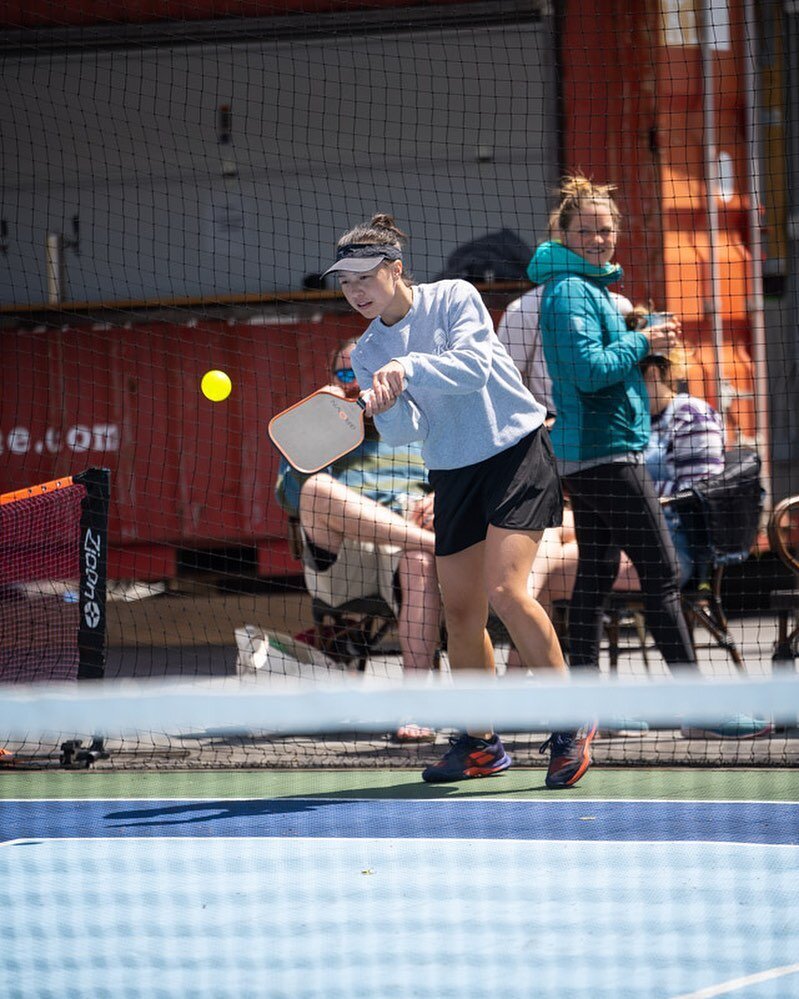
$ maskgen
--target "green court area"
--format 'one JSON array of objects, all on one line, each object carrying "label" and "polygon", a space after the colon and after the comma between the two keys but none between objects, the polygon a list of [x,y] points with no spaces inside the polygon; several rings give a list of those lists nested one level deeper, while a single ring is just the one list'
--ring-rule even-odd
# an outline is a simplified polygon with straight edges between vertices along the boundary
[{"label": "green court area", "polygon": [[795,769],[662,768],[594,768],[578,785],[561,793],[544,788],[545,769],[516,768],[496,778],[441,785],[428,785],[421,781],[418,770],[271,770],[148,772],[137,771],[99,772],[36,771],[0,773],[0,800],[62,799],[199,798],[228,799],[333,796],[356,799],[388,798],[430,800],[439,798],[474,797],[498,799],[732,801],[799,801],[799,771]]}]

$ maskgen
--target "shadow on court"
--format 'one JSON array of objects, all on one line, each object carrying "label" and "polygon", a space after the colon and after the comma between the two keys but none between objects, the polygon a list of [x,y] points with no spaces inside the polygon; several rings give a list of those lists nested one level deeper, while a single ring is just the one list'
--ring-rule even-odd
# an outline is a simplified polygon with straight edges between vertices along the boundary
[{"label": "shadow on court", "polygon": [[[422,785],[422,794],[418,785],[411,786],[398,784],[393,788],[376,788],[368,787],[321,793],[317,795],[289,796],[278,799],[238,800],[206,800],[194,802],[174,803],[155,802],[143,807],[129,808],[107,813],[106,820],[129,828],[136,825],[161,826],[219,821],[267,816],[299,814],[316,812],[328,805],[352,802],[359,800],[405,800],[418,802],[430,799],[446,799],[457,793],[459,797],[485,798],[491,795],[491,790],[464,790],[460,784],[436,785]],[[544,783],[531,784],[531,789],[544,789]],[[495,786],[494,793],[501,789]],[[481,785],[490,781],[480,781]]]},{"label": "shadow on court", "polygon": [[551,801],[473,801],[452,799],[442,802],[348,799],[345,795],[334,794],[314,799],[214,800],[152,803],[130,802],[132,806],[96,815],[93,834],[121,836],[204,836],[302,838],[527,838],[626,841],[695,840],[799,845],[797,803],[719,802],[584,802],[559,796]]},{"label": "shadow on court", "polygon": [[[475,782],[444,784],[398,784],[393,787],[361,787],[292,796],[284,796],[278,799],[225,799],[178,803],[154,802],[150,805],[111,812],[104,817],[109,821],[128,827],[135,825],[158,826],[206,822],[253,817],[313,813],[331,804],[337,805],[359,801],[387,801],[405,800],[419,803],[428,800],[452,798],[455,794],[460,798],[490,799],[503,789],[492,778]],[[546,790],[543,780],[531,774],[530,790]]]},{"label": "shadow on court", "polygon": [[261,800],[209,800],[179,803],[156,803],[142,807],[123,809],[105,814],[105,819],[118,827],[183,825],[187,824],[246,819],[268,816],[299,814],[315,812],[324,807],[325,802],[314,800],[265,799]]}]

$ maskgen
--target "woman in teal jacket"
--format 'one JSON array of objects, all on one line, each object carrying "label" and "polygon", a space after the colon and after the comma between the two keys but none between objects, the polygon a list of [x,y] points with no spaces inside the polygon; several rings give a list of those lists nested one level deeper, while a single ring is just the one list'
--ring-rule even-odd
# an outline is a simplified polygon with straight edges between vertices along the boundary
[{"label": "woman in teal jacket", "polygon": [[561,189],[561,200],[550,221],[550,230],[561,238],[539,245],[527,271],[532,281],[544,285],[540,316],[542,340],[558,416],[551,432],[559,469],[571,499],[580,556],[569,616],[570,668],[597,669],[603,606],[617,576],[621,550],[626,551],[639,573],[649,630],[670,667],[696,667],[695,655],[681,610],[675,550],[655,490],[642,459],[649,441],[650,427],[648,395],[638,363],[649,353],[668,350],[675,342],[680,327],[673,321],[639,331],[628,330],[607,289],[624,275],[620,266],[613,263],[620,214],[608,186],[598,186],[580,176],[567,178]]},{"label": "woman in teal jacket", "polygon": [[646,448],[649,438],[649,415],[647,391],[638,364],[650,351],[649,344],[653,330],[630,331],[616,305],[605,289],[622,277],[618,264],[597,268],[559,241],[541,244],[530,265],[529,272],[537,282],[545,282],[541,305],[541,326],[548,371],[558,388],[559,417],[550,431],[556,453],[563,461],[582,462]]}]

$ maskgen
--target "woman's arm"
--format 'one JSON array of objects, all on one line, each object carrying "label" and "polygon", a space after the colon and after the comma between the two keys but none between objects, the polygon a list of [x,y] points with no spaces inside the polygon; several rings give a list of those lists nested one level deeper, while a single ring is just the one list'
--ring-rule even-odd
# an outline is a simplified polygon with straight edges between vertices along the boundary
[{"label": "woman's arm", "polygon": [[[622,381],[650,350],[650,341],[642,331],[627,331],[620,314],[608,312],[604,317],[600,294],[580,278],[568,278],[558,283],[549,294],[545,294],[541,312],[541,327],[551,376],[573,382],[583,391],[594,392]],[[617,339],[607,345],[604,341],[603,319],[617,323]]]},{"label": "woman's arm", "polygon": [[406,390],[397,398],[390,402],[381,410],[373,410],[369,403],[366,408],[367,415],[374,415],[375,424],[382,438],[387,443],[395,446],[424,441],[428,435],[428,422]]},{"label": "woman's arm", "polygon": [[496,341],[492,320],[478,292],[468,282],[457,280],[441,291],[445,296],[445,319],[433,334],[434,341],[429,351],[412,351],[401,357],[395,358],[402,366],[410,384],[445,394],[468,394],[482,389],[487,383],[491,370]]},{"label": "woman's arm", "polygon": [[403,367],[393,360],[373,374],[353,353],[352,362],[359,384],[371,386],[364,399],[366,416],[374,419],[376,428],[386,443],[397,446],[424,441],[428,434],[428,423],[410,395],[405,389]]}]

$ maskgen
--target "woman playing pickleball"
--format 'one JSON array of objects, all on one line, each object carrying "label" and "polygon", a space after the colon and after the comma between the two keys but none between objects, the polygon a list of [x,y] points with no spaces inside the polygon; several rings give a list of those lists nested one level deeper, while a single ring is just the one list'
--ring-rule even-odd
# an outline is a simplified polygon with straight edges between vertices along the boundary
[{"label": "woman playing pickleball", "polygon": [[[562,523],[562,491],[544,421],[547,413],[524,386],[517,368],[495,334],[490,316],[476,288],[461,279],[414,285],[404,272],[402,254],[405,237],[390,216],[381,214],[347,232],[338,240],[336,261],[326,273],[335,272],[347,302],[370,323],[350,357],[360,385],[373,388],[367,408],[384,440],[397,446],[419,440],[435,496],[436,560],[448,634],[448,654],[451,668],[495,670],[494,650],[486,630],[489,605],[504,623],[526,667],[567,670],[551,620],[528,592],[527,580],[544,529]],[[507,769],[511,762],[498,735],[487,725],[455,737],[443,758],[423,772],[424,781],[440,782],[495,775]],[[573,786],[589,766],[594,724],[575,732],[556,733],[547,743],[551,753],[546,785],[555,788]]]}]

